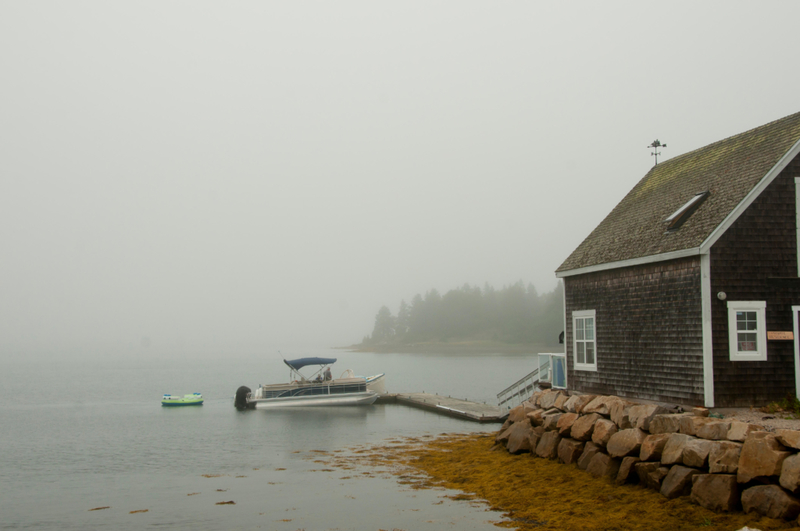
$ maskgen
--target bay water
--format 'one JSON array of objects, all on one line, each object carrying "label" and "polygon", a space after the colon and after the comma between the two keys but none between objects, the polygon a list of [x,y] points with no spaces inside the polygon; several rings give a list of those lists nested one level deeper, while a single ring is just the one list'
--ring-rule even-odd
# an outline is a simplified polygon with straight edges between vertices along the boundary
[{"label": "bay water", "polygon": [[[497,529],[491,524],[503,517],[480,506],[447,498],[440,490],[412,490],[389,475],[327,468],[313,457],[323,452],[345,452],[354,447],[380,445],[391,438],[496,430],[498,425],[470,422],[396,404],[349,407],[292,408],[238,412],[233,406],[233,395],[240,384],[255,389],[260,384],[286,382],[290,372],[277,353],[265,355],[150,357],[48,357],[0,360],[0,529],[273,529],[278,530],[315,529]],[[497,393],[537,366],[534,354],[371,354],[321,348],[284,350],[287,359],[311,356],[339,358],[332,368],[335,378],[349,368],[359,375],[386,373],[388,392],[427,392],[495,404]],[[159,404],[164,392],[179,395],[201,391],[206,402],[200,407],[166,408]]]}]

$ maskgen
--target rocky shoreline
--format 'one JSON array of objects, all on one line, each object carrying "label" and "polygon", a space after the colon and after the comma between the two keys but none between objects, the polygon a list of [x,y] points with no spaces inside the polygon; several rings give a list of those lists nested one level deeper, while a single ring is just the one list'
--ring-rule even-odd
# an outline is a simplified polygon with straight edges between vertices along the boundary
[{"label": "rocky shoreline", "polygon": [[797,426],[797,421],[770,419],[772,426],[753,422],[758,415],[732,412],[724,418],[709,417],[708,409],[698,408],[691,412],[671,412],[661,405],[637,403],[612,396],[571,395],[561,390],[537,391],[530,399],[511,411],[508,419],[494,439],[511,454],[528,453],[534,456],[577,466],[595,477],[608,478],[618,485],[637,483],[658,491],[668,500],[686,496],[694,503],[716,512],[750,512],[775,519],[796,520],[800,512],[800,446],[800,431],[777,426]]}]

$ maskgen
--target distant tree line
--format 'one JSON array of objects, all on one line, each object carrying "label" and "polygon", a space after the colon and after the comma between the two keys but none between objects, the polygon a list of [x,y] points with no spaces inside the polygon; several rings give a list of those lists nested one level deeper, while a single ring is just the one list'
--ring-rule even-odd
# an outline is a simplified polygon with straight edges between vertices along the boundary
[{"label": "distant tree line", "polygon": [[376,316],[372,334],[365,337],[362,344],[366,345],[387,344],[404,344],[420,342],[464,340],[484,340],[515,344],[556,345],[563,326],[563,286],[561,281],[552,292],[540,295],[532,284],[525,285],[520,281],[497,291],[487,284],[483,289],[466,284],[460,288],[449,291],[443,296],[434,288],[423,295],[418,294],[413,298],[410,305],[401,300],[396,317],[387,306],[381,307]]}]

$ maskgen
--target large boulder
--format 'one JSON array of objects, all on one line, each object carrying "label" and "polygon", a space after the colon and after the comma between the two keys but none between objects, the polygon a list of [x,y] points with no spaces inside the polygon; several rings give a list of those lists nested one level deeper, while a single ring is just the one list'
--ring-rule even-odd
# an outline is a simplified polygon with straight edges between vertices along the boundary
[{"label": "large boulder", "polygon": [[563,438],[560,442],[557,449],[558,459],[565,464],[571,464],[577,462],[579,458],[582,454],[586,443],[572,439]]},{"label": "large boulder", "polygon": [[534,453],[542,436],[545,432],[544,428],[540,426],[537,426],[533,428],[529,437],[529,442],[530,452]]},{"label": "large boulder", "polygon": [[685,444],[681,460],[686,466],[700,468],[707,466],[708,456],[714,444],[713,442],[708,440],[695,438],[690,440]]},{"label": "large boulder", "polygon": [[583,412],[583,408],[589,403],[597,397],[594,395],[574,395],[569,397],[565,403],[564,408],[569,412],[573,412],[579,414]]},{"label": "large boulder", "polygon": [[565,393],[559,390],[555,390],[549,389],[550,390],[545,390],[539,399],[539,407],[545,409],[549,409],[555,407],[555,403],[558,397]]},{"label": "large boulder", "polygon": [[692,477],[700,472],[696,469],[678,465],[674,465],[669,471],[666,477],[663,479],[660,491],[662,495],[670,499],[690,495],[692,488]]},{"label": "large boulder", "polygon": [[663,466],[656,462],[639,462],[634,465],[635,470],[639,478],[641,484],[654,490],[660,491],[662,482],[671,468]]},{"label": "large boulder", "polygon": [[553,406],[563,411],[566,411],[565,406],[566,401],[570,398],[569,397],[566,393],[562,393],[557,397]]},{"label": "large boulder", "polygon": [[767,478],[780,475],[783,461],[792,454],[779,442],[774,434],[766,432],[753,432],[748,435],[742,447],[739,460],[737,475],[738,482],[745,483],[757,478]]},{"label": "large boulder", "polygon": [[512,424],[526,419],[526,413],[527,415],[526,409],[524,405],[520,404],[509,411],[508,419]]},{"label": "large boulder", "polygon": [[614,435],[618,430],[617,426],[613,421],[602,418],[595,423],[592,435],[592,442],[600,446],[605,447],[612,435]]},{"label": "large boulder", "polygon": [[691,494],[691,500],[695,503],[715,512],[732,512],[736,510],[740,501],[740,497],[739,488],[736,476],[727,474],[697,474],[693,476],[693,484]]},{"label": "large boulder", "polygon": [[632,427],[647,431],[649,430],[651,420],[654,416],[668,413],[668,410],[661,406],[653,404],[642,404],[640,405],[632,406],[629,411],[629,420]]},{"label": "large boulder", "polygon": [[608,402],[609,414],[610,418],[619,429],[628,429],[634,427],[630,421],[629,415],[630,409],[634,404],[629,401],[620,398],[612,397],[615,399]]},{"label": "large boulder", "polygon": [[540,438],[536,448],[536,453],[539,457],[553,459],[557,458],[558,452],[558,446],[562,438],[559,436],[557,431],[546,431]]},{"label": "large boulder", "polygon": [[595,413],[607,417],[610,415],[610,405],[619,397],[606,396],[602,395],[597,397],[584,407],[582,413],[585,414]]},{"label": "large boulder", "polygon": [[709,472],[713,474],[721,473],[730,474],[735,474],[738,470],[738,465],[742,444],[737,442],[729,441],[714,441],[712,445],[708,458]]},{"label": "large boulder", "polygon": [[573,424],[571,431],[571,438],[578,440],[589,441],[592,435],[595,423],[601,418],[601,414],[593,413],[591,414],[585,414],[579,417]]},{"label": "large boulder", "polygon": [[642,461],[661,461],[662,453],[667,441],[670,437],[670,433],[656,433],[647,436],[642,443],[639,456]]},{"label": "large boulder", "polygon": [[560,436],[565,437],[569,437],[572,427],[575,421],[578,417],[578,413],[568,413],[561,414],[556,426],[558,432]]},{"label": "large boulder", "polygon": [[533,427],[525,418],[525,420],[514,423],[509,430],[510,433],[506,445],[507,450],[511,453],[514,454],[531,451],[530,441],[530,437],[533,431]]},{"label": "large boulder", "polygon": [[688,415],[686,416],[681,416],[679,420],[680,428],[680,433],[688,435],[696,436],[699,428],[706,424],[719,422],[717,418],[701,417]]},{"label": "large boulder", "polygon": [[659,414],[652,417],[650,421],[649,430],[648,430],[651,434],[674,433],[680,432],[680,415],[670,414]]},{"label": "large boulder", "polygon": [[637,428],[633,428],[619,431],[611,436],[606,446],[606,450],[611,457],[621,457],[639,455],[640,448],[642,443],[647,436],[645,432]]},{"label": "large boulder", "polygon": [[726,440],[730,426],[730,421],[711,419],[711,422],[704,423],[696,428],[696,436],[703,439],[712,440]]},{"label": "large boulder", "polygon": [[545,411],[544,409],[537,409],[525,414],[533,426],[541,426],[545,420],[543,418]]},{"label": "large boulder", "polygon": [[791,520],[796,518],[800,513],[800,501],[776,485],[762,485],[749,488],[743,491],[741,497],[742,506],[745,513],[756,512],[769,518]]},{"label": "large boulder", "polygon": [[731,441],[744,442],[749,434],[749,433],[757,431],[765,431],[763,426],[734,420],[731,422],[729,430],[728,429],[727,439]]},{"label": "large boulder", "polygon": [[794,430],[780,429],[775,432],[777,438],[780,443],[787,447],[795,449],[800,449],[800,431]]},{"label": "large boulder", "polygon": [[630,457],[624,457],[621,461],[619,470],[615,482],[616,484],[620,485],[638,480],[638,476],[635,470],[635,465],[640,462],[640,458],[628,456]]},{"label": "large boulder", "polygon": [[591,474],[597,477],[607,477],[613,479],[615,479],[618,473],[620,465],[620,461],[606,454],[598,452],[594,456],[587,467],[586,471]]},{"label": "large boulder", "polygon": [[587,442],[584,447],[583,451],[577,462],[577,467],[583,470],[586,470],[594,455],[601,452],[601,448],[591,442]]},{"label": "large boulder", "polygon": [[779,480],[780,485],[785,489],[795,494],[800,493],[800,454],[793,454],[785,459],[782,464],[781,472]]},{"label": "large boulder", "polygon": [[546,431],[551,431],[557,429],[558,422],[563,414],[559,412],[554,414],[546,414],[543,418],[543,423],[542,425]]},{"label": "large boulder", "polygon": [[665,465],[681,464],[682,462],[683,451],[686,444],[695,438],[693,437],[679,433],[671,433],[662,451],[661,463]]},{"label": "large boulder", "polygon": [[537,390],[539,391],[534,392],[528,400],[534,407],[541,407],[539,404],[540,399],[544,392],[543,390]]},{"label": "large boulder", "polygon": [[511,428],[513,425],[513,423],[509,423],[507,427],[505,422],[503,426],[496,436],[495,441],[500,444],[505,445],[507,442],[511,433]]}]

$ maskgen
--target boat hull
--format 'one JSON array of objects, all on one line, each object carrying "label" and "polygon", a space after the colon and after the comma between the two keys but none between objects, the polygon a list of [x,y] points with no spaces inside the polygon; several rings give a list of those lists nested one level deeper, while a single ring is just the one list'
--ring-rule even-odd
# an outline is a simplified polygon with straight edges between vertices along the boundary
[{"label": "boat hull", "polygon": [[182,397],[177,395],[164,394],[162,401],[162,406],[167,407],[175,407],[198,406],[203,404],[203,397],[201,393],[193,393],[191,394],[187,394]]},{"label": "boat hull", "polygon": [[248,403],[256,409],[267,409],[279,407],[309,407],[332,406],[354,406],[369,405],[375,402],[379,396],[375,393],[367,390],[367,392],[340,394],[281,397],[261,399],[250,399]]},{"label": "boat hull", "polygon": [[203,404],[203,400],[195,401],[189,401],[185,402],[181,401],[173,400],[171,401],[162,401],[162,406],[167,407],[178,407],[195,406],[199,406]]},{"label": "boat hull", "polygon": [[382,374],[366,377],[366,382],[367,390],[374,392],[378,394],[386,394],[385,373]]}]

